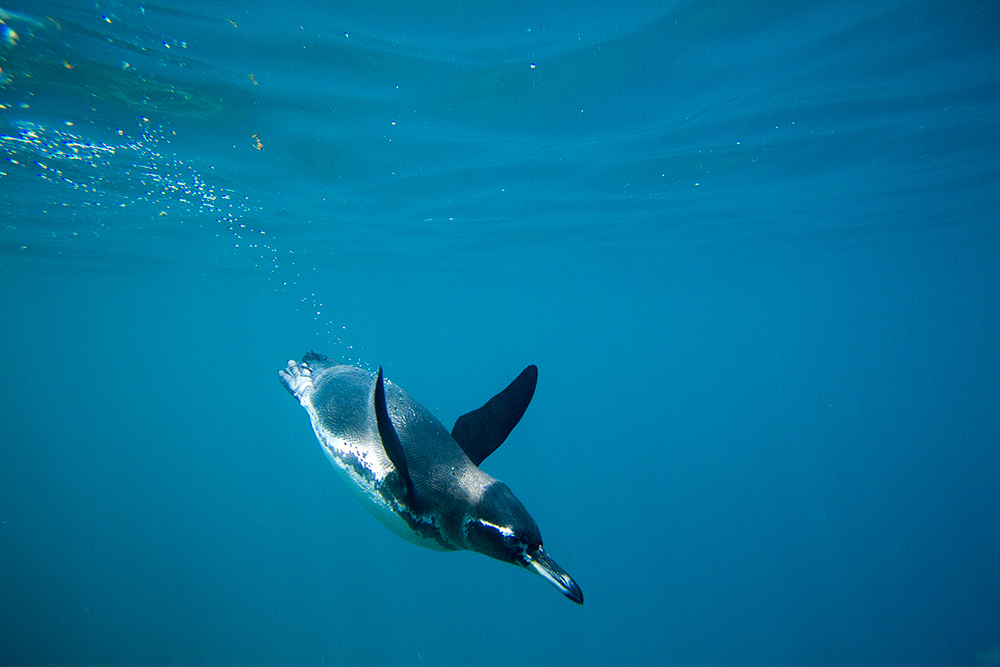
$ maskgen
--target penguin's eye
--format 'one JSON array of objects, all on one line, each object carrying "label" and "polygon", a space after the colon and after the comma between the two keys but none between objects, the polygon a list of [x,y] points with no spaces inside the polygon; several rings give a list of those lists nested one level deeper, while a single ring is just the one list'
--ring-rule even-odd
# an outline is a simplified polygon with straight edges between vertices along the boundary
[{"label": "penguin's eye", "polygon": [[466,535],[472,549],[482,553],[506,562],[516,563],[521,561],[527,547],[524,535],[514,531],[514,529],[479,518],[466,524]]}]

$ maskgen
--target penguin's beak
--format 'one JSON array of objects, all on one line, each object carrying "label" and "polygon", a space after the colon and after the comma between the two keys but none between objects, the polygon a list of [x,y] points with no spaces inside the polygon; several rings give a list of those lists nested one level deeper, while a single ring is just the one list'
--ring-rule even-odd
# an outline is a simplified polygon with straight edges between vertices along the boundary
[{"label": "penguin's beak", "polygon": [[539,547],[535,552],[524,555],[524,565],[540,575],[551,583],[567,597],[578,604],[583,604],[583,595],[580,588],[568,573],[567,573]]}]

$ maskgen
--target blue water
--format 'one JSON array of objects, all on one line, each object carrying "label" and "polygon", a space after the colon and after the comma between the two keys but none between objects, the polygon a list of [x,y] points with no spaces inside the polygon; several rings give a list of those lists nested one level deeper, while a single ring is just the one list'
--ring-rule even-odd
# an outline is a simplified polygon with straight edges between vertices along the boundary
[{"label": "blue water", "polygon": [[[153,5],[119,2],[6,2],[0,17],[0,666],[386,665],[1000,665],[1000,79],[1000,6],[995,2],[687,2],[547,3],[211,2]],[[470,553],[435,553],[399,540],[363,510],[327,464],[302,410],[280,385],[275,371],[310,349],[384,372],[450,426],[534,362],[541,372],[535,399],[513,435],[482,467],[508,484],[536,518],[549,552],[581,584],[587,603],[578,608],[534,574]]]}]

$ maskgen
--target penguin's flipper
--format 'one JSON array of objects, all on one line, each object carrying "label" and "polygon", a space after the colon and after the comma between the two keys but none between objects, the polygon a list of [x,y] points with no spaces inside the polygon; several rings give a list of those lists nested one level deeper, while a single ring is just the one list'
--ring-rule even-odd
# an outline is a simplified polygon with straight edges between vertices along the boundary
[{"label": "penguin's flipper", "polygon": [[407,496],[412,498],[413,484],[408,469],[403,449],[388,412],[386,401],[382,370],[380,366],[375,386],[374,399],[374,405],[379,435],[385,452],[395,468],[403,484]]},{"label": "penguin's flipper", "polygon": [[485,405],[458,418],[452,432],[452,436],[476,467],[503,443],[523,415],[534,394],[537,381],[537,366],[530,365],[502,391],[488,401]]}]

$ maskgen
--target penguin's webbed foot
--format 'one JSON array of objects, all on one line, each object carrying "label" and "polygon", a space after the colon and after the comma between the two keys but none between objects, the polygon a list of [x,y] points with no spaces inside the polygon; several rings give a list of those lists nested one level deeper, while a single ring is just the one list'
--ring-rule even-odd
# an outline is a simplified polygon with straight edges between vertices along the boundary
[{"label": "penguin's webbed foot", "polygon": [[312,371],[307,362],[300,363],[293,360],[289,360],[287,369],[278,371],[280,379],[283,384],[290,393],[301,401],[306,396],[312,393],[313,389]]}]

